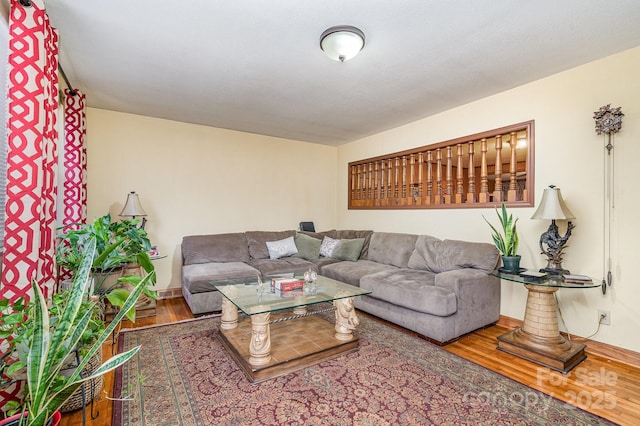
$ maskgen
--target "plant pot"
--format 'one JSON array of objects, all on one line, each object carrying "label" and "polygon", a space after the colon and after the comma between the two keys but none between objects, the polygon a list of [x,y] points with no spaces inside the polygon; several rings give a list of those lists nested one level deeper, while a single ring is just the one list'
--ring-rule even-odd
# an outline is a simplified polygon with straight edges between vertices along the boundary
[{"label": "plant pot", "polygon": [[[84,382],[84,385],[77,389],[60,408],[60,412],[65,413],[76,410],[90,403],[94,398],[98,396],[103,386],[104,377],[101,375],[96,378]],[[100,349],[90,360],[88,364],[84,368],[81,373],[81,377],[86,377],[94,373],[94,372],[102,363],[102,349]],[[71,367],[70,370],[74,370],[75,367]],[[66,375],[64,370],[62,375]],[[75,360],[72,362],[75,364]]]},{"label": "plant pot", "polygon": [[515,256],[502,256],[503,266],[503,270],[507,272],[519,273],[520,269],[520,262],[521,258],[520,254]]},{"label": "plant pot", "polygon": [[[3,420],[0,420],[0,426],[18,426],[22,417],[22,413],[19,413],[12,416]],[[58,426],[61,421],[62,415],[60,411],[56,411],[53,415],[47,422],[47,426]],[[27,413],[24,414],[27,415]]]},{"label": "plant pot", "polygon": [[71,288],[73,284],[73,279],[66,279],[62,281],[61,280],[59,290],[62,291],[63,291],[67,290]]},{"label": "plant pot", "polygon": [[[96,271],[91,272],[93,281],[91,294],[103,294],[114,288],[123,286],[117,282],[122,276],[123,268],[117,268],[113,270],[104,272]],[[108,301],[104,300],[104,308],[101,308],[103,312],[101,319],[109,321],[115,316],[116,310]]]},{"label": "plant pot", "polygon": [[94,288],[92,293],[96,293],[102,291],[106,291],[112,288],[119,286],[117,280],[122,276],[123,268],[117,268],[112,270],[106,271],[92,271],[93,284]]}]

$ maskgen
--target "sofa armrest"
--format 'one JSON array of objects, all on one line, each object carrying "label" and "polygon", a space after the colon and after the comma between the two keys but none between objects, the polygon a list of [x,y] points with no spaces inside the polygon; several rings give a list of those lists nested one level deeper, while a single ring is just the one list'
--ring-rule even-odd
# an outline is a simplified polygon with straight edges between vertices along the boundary
[{"label": "sofa armrest", "polygon": [[457,292],[459,288],[457,286],[470,284],[489,276],[486,272],[478,269],[468,268],[462,268],[447,271],[436,274],[435,283],[436,286],[440,286]]},{"label": "sofa armrest", "polygon": [[458,306],[456,316],[456,331],[460,335],[498,321],[500,314],[500,280],[484,271],[470,268],[463,268],[440,273],[435,276],[435,286],[449,289],[456,294]]}]

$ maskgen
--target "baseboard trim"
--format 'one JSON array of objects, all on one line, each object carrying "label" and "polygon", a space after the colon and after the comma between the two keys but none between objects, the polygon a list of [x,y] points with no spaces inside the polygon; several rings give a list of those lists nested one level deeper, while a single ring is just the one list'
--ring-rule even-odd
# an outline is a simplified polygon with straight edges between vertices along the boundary
[{"label": "baseboard trim", "polygon": [[[640,368],[640,353],[601,342],[574,335],[571,335],[570,340],[586,344],[586,353],[595,355],[631,366],[635,368]],[[501,315],[496,325],[502,326],[506,328],[513,329],[522,325],[523,321],[510,317]],[[565,338],[569,338],[568,334],[563,332],[561,333]]]},{"label": "baseboard trim", "polygon": [[179,286],[178,288],[171,288],[157,291],[158,300],[168,299],[172,299],[182,297],[182,290]]}]

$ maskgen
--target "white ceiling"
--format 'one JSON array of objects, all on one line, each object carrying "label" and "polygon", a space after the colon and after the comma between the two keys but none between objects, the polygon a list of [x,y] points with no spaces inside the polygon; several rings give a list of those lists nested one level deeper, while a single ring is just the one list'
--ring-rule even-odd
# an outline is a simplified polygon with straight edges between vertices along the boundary
[{"label": "white ceiling", "polygon": [[[640,45],[640,0],[302,0],[137,0],[45,0],[47,10],[60,35],[60,63],[72,84],[86,93],[88,105],[93,107],[317,143],[338,145],[389,129],[626,49]],[[328,60],[319,47],[319,35],[329,27],[343,24],[358,26],[366,35],[366,46],[357,57],[344,63]]]}]

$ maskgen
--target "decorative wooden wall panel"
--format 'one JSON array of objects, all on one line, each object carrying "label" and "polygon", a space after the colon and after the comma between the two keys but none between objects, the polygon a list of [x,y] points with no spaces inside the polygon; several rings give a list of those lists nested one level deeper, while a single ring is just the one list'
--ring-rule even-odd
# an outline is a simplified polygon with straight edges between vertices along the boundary
[{"label": "decorative wooden wall panel", "polygon": [[534,182],[534,120],[405,151],[349,163],[348,209],[462,208],[489,207],[504,203],[510,206],[533,206]]}]

